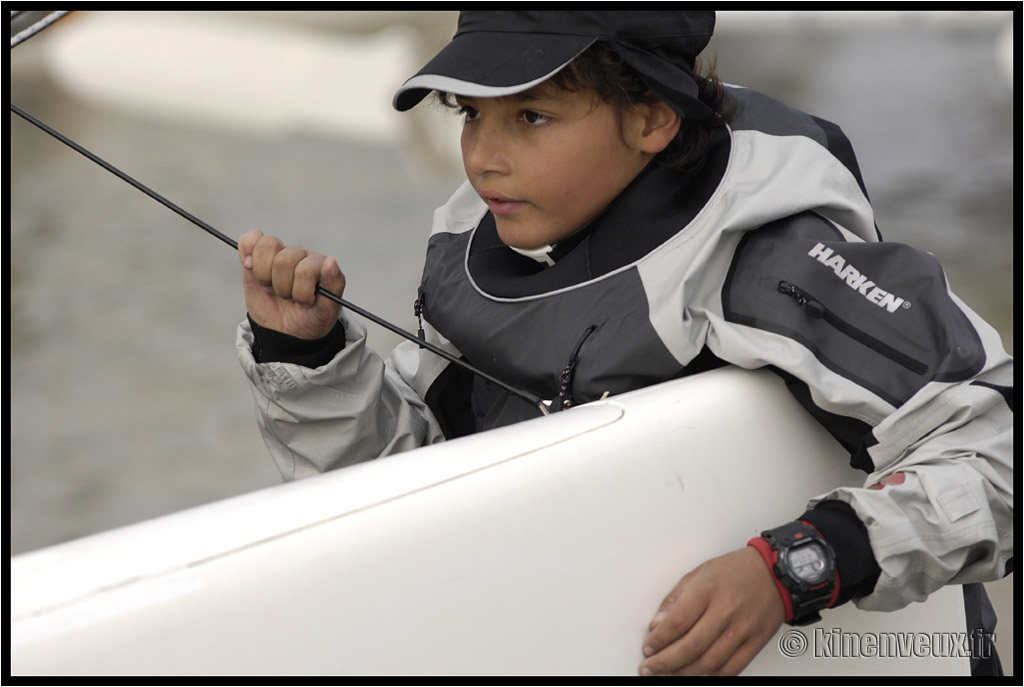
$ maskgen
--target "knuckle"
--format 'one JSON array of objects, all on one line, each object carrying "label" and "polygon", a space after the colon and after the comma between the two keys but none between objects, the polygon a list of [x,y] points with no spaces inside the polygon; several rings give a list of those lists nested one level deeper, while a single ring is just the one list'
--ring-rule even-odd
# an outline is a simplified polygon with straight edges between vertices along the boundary
[{"label": "knuckle", "polygon": [[275,272],[290,273],[294,271],[297,262],[295,251],[290,249],[282,249],[274,253],[272,260],[272,266]]},{"label": "knuckle", "polygon": [[257,239],[252,248],[252,252],[254,263],[260,271],[265,271],[271,266],[273,261],[280,251],[280,241],[272,237],[263,236]]},{"label": "knuckle", "polygon": [[266,253],[276,253],[283,248],[283,242],[275,236],[261,235],[256,239],[256,249]]},{"label": "knuckle", "polygon": [[667,631],[676,636],[680,635],[689,626],[682,614],[674,613],[668,614],[663,623]]},{"label": "knuckle", "polygon": [[295,272],[296,278],[308,281],[314,281],[319,278],[320,270],[320,264],[314,259],[310,259],[310,255],[298,262],[295,268]]}]

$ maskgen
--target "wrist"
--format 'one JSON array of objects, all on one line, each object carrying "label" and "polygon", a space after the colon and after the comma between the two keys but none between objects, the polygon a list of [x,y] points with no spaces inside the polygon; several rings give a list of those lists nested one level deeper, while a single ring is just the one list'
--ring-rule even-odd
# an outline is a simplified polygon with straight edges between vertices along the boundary
[{"label": "wrist", "polygon": [[274,362],[289,362],[311,368],[320,367],[328,362],[345,347],[345,330],[340,321],[336,321],[332,330],[326,335],[317,339],[304,339],[261,326],[249,315],[249,321],[253,336],[252,353],[257,363]]},{"label": "wrist", "polygon": [[774,529],[764,531],[761,536],[749,540],[747,545],[757,550],[767,565],[782,599],[787,623],[795,625],[804,625],[820,620],[819,610],[835,605],[839,591],[839,579],[832,548],[813,525],[805,521],[795,521]]}]

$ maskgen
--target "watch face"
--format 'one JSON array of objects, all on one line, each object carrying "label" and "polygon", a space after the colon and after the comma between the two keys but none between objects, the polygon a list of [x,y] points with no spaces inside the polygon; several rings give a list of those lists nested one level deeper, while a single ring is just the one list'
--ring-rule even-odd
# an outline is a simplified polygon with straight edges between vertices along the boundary
[{"label": "watch face", "polygon": [[824,547],[816,541],[811,541],[805,544],[790,549],[787,556],[788,566],[793,576],[802,581],[810,583],[818,582],[826,576],[827,557]]}]

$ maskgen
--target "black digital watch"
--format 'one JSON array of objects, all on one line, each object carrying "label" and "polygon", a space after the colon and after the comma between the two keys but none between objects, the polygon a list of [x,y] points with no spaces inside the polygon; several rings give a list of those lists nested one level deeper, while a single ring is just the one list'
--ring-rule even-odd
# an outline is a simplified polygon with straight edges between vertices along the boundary
[{"label": "black digital watch", "polygon": [[796,521],[764,532],[760,535],[778,555],[773,570],[776,578],[790,593],[793,609],[793,617],[789,625],[806,625],[820,621],[821,615],[817,612],[831,604],[836,585],[835,555],[831,547],[812,525]]}]

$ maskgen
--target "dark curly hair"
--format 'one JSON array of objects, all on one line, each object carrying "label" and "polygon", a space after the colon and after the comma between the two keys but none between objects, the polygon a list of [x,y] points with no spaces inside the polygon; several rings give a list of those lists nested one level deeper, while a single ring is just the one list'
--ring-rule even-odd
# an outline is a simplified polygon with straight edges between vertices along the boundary
[{"label": "dark curly hair", "polygon": [[[617,109],[620,113],[637,104],[653,104],[659,101],[638,73],[622,59],[607,43],[597,42],[551,78],[550,82],[563,89],[574,92],[589,89],[601,100]],[[713,116],[706,119],[684,119],[674,140],[655,158],[658,163],[692,175],[699,173],[705,164],[710,149],[735,112],[715,71],[713,63],[698,63],[693,74],[699,90],[697,97],[713,111]],[[450,93],[438,93],[438,99],[446,108],[459,109]]]},{"label": "dark curly hair", "polygon": [[[576,91],[588,88],[593,90],[601,100],[622,111],[636,104],[652,104],[659,101],[639,74],[631,67],[606,43],[597,42],[552,78],[551,82],[565,90]],[[683,119],[679,132],[674,140],[657,158],[658,163],[692,174],[698,173],[704,167],[709,149],[734,114],[734,108],[730,105],[723,85],[715,71],[713,63],[698,63],[693,75],[698,86],[698,98],[713,111],[713,116],[706,119]]]}]

